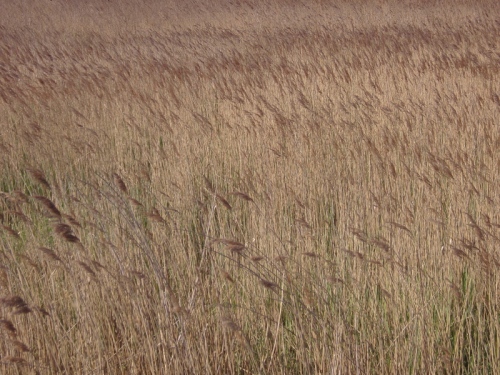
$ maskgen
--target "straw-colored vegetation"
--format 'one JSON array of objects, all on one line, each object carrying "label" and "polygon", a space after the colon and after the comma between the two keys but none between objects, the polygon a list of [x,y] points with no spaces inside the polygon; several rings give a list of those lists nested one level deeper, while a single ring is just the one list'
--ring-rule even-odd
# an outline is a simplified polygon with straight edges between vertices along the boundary
[{"label": "straw-colored vegetation", "polygon": [[332,3],[325,1],[239,1],[233,2],[27,1],[0,4],[0,373],[5,374],[428,374],[500,374],[500,73],[500,8],[497,2],[432,1]]}]

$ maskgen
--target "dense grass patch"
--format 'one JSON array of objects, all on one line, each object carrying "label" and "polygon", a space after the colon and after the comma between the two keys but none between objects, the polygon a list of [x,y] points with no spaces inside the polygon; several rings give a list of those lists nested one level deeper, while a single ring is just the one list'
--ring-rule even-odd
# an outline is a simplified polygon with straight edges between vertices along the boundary
[{"label": "dense grass patch", "polygon": [[243,2],[178,5],[151,1],[143,5],[90,2],[84,7],[68,2],[1,4],[0,9],[0,362],[2,374],[79,374],[199,374],[424,373],[471,374],[498,373],[500,360],[498,300],[500,222],[499,213],[500,81],[499,6],[493,2],[383,2],[378,5],[344,2]]}]

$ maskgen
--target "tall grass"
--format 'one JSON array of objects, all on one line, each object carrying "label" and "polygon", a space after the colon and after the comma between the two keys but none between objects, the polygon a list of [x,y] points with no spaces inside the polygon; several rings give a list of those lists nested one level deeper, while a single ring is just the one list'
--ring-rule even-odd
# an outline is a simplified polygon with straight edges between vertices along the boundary
[{"label": "tall grass", "polygon": [[499,6],[493,2],[349,2],[216,2],[212,4],[153,2],[88,3],[85,8],[74,2],[4,2],[0,7],[0,364],[3,374],[187,374],[414,373],[499,373],[499,203],[500,87]]}]

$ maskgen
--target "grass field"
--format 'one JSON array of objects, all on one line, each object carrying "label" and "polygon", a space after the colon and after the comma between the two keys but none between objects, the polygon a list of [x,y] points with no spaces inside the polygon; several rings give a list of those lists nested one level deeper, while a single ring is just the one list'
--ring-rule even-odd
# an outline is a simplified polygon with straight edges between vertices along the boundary
[{"label": "grass field", "polygon": [[0,373],[10,374],[499,374],[500,364],[500,4],[496,1],[257,1],[61,1],[0,2]]}]

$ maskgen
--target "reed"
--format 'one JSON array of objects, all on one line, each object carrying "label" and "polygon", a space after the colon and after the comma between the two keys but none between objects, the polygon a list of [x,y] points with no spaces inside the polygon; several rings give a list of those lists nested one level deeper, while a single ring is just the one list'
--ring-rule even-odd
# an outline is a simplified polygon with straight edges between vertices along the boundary
[{"label": "reed", "polygon": [[500,127],[498,24],[499,5],[493,1],[453,1],[310,2],[301,5],[294,1],[189,2],[121,1],[120,5],[91,0],[83,7],[73,2],[3,2],[0,6],[0,316],[0,372],[7,374],[141,374],[145,373],[216,374],[500,373],[498,301],[500,220],[499,163]]}]

